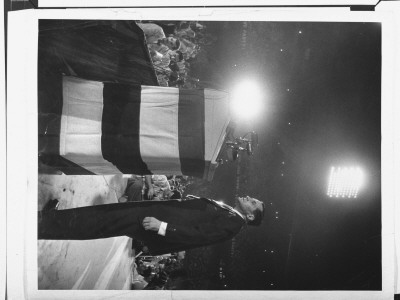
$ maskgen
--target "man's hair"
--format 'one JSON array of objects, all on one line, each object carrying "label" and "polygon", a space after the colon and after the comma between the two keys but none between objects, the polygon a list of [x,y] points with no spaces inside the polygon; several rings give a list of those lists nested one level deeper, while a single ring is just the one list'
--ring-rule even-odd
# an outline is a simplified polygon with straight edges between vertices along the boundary
[{"label": "man's hair", "polygon": [[182,196],[180,192],[176,190],[172,191],[174,193],[168,198],[172,200],[177,199],[181,199]]},{"label": "man's hair", "polygon": [[178,50],[179,51],[176,51],[178,55],[178,61],[182,61],[184,58],[183,53],[182,52]]},{"label": "man's hair", "polygon": [[246,223],[249,225],[257,226],[260,225],[264,217],[265,209],[265,205],[262,201],[262,211],[261,209],[257,209],[253,212],[254,216],[254,219],[252,220],[250,220]]},{"label": "man's hair", "polygon": [[180,47],[180,40],[176,38],[175,46],[174,46],[172,50],[178,50]]},{"label": "man's hair", "polygon": [[143,271],[141,275],[145,277],[149,277],[152,273],[152,270],[150,266],[149,266],[144,270]]}]

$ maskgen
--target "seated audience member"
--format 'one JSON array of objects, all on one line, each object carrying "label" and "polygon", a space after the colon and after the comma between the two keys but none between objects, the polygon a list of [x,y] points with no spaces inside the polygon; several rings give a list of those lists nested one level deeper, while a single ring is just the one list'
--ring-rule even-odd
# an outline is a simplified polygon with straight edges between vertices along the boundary
[{"label": "seated audience member", "polygon": [[179,62],[183,60],[184,58],[183,53],[181,51],[177,50],[172,52],[171,51],[170,56],[171,62]]},{"label": "seated audience member", "polygon": [[168,79],[168,86],[171,87],[177,87],[177,82],[179,78],[177,73],[176,72],[172,72]]},{"label": "seated audience member", "polygon": [[131,289],[134,290],[141,290],[145,288],[148,284],[148,283],[143,275],[139,274],[138,270],[138,266],[135,264],[133,264],[132,270],[131,285]]},{"label": "seated audience member", "polygon": [[183,56],[187,58],[189,57],[194,53],[196,46],[196,45],[188,40],[183,38],[183,39],[180,40],[180,46],[179,50],[185,55]]},{"label": "seated audience member", "polygon": [[180,199],[182,194],[176,191],[172,191],[166,176],[164,175],[145,175],[145,182],[143,182],[143,177],[134,175],[128,179],[127,186],[125,192],[123,196],[119,198],[118,202],[132,202],[146,200],[157,200]]},{"label": "seated audience member", "polygon": [[127,184],[124,195],[119,198],[118,202],[122,203],[123,202],[129,202],[142,201],[143,199],[143,183],[144,185],[143,177],[139,175],[133,175],[129,178],[128,179]]},{"label": "seated audience member", "polygon": [[189,27],[185,29],[183,29],[177,30],[175,34],[178,38],[183,39],[190,39],[195,37],[195,32]]},{"label": "seated audience member", "polygon": [[145,35],[147,44],[152,58],[153,63],[157,64],[161,67],[166,68],[170,61],[170,57],[169,51],[174,50],[178,50],[180,46],[180,41],[176,38],[172,36],[166,37],[163,30],[159,25],[152,23],[136,23],[143,31]]},{"label": "seated audience member", "polygon": [[169,85],[169,83],[168,76],[164,74],[157,74],[157,78],[159,85],[159,86],[168,87]]},{"label": "seated audience member", "polygon": [[170,71],[169,69],[169,65],[172,60],[174,61],[178,61],[183,59],[183,57],[182,53],[178,53],[174,50],[172,50],[167,46],[163,44],[149,44],[148,47],[153,63],[156,66],[165,69],[166,71]]},{"label": "seated audience member", "polygon": [[167,47],[172,50],[179,50],[181,46],[181,41],[178,39],[172,36],[168,36],[168,37],[160,39],[155,43],[151,43],[154,45],[163,45]]},{"label": "seated audience member", "polygon": [[137,23],[138,26],[142,29],[144,33],[146,38],[146,42],[149,44],[158,43],[159,39],[163,39],[166,37],[163,30],[159,25],[152,23]]},{"label": "seated audience member", "polygon": [[183,58],[183,54],[180,52],[175,51],[167,49],[163,50],[164,54],[161,54],[161,53],[150,48],[151,52],[150,53],[154,52],[152,55],[152,59],[155,66],[162,68],[162,69],[170,74],[171,70],[169,67],[171,63],[172,62],[181,61]]},{"label": "seated audience member", "polygon": [[176,30],[177,25],[176,22],[167,23],[165,22],[154,21],[152,22],[160,26],[163,30],[166,35],[174,34]]},{"label": "seated audience member", "polygon": [[150,175],[152,176],[147,175],[146,177],[146,181],[147,187],[145,195],[145,199],[152,200],[161,200],[176,199],[180,199],[181,197],[180,193],[177,191],[172,191],[168,180],[166,176],[164,175]]}]

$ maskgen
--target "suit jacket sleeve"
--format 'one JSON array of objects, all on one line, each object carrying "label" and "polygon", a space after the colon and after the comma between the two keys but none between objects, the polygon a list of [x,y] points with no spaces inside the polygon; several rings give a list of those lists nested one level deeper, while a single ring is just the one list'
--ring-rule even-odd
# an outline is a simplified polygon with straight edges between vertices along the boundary
[{"label": "suit jacket sleeve", "polygon": [[213,222],[202,223],[190,226],[172,224],[168,223],[165,238],[167,242],[176,242],[187,245],[192,245],[213,243],[231,238],[238,233],[245,222],[240,216],[234,215],[229,215],[229,213],[225,213],[218,216]]}]

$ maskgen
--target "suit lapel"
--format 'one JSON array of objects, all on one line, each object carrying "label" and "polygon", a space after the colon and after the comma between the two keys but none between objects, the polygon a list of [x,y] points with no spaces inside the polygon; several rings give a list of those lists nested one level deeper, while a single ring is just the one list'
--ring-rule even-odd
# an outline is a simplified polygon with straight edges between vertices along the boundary
[{"label": "suit lapel", "polygon": [[215,206],[222,209],[227,211],[232,215],[237,215],[244,219],[242,215],[237,211],[230,206],[222,202],[213,200],[212,199],[202,198],[205,199]]}]

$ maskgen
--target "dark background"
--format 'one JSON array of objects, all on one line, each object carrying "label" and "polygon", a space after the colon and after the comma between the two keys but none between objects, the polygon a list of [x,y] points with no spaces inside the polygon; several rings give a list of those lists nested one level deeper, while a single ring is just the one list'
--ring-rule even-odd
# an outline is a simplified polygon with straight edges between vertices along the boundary
[{"label": "dark background", "polygon": [[[233,241],[186,252],[185,267],[189,276],[179,285],[181,289],[296,290],[381,290],[381,284],[381,68],[381,25],[377,23],[245,22],[202,22],[206,27],[207,41],[198,55],[190,61],[190,76],[197,81],[199,86],[229,90],[244,79],[256,80],[264,93],[264,108],[258,116],[246,122],[238,122],[238,134],[254,129],[259,135],[259,146],[252,157],[242,156],[240,162],[226,163],[218,167],[212,183],[196,180],[186,192],[220,200],[232,205],[236,194],[253,196],[263,201],[267,207],[265,220],[260,227],[246,228]],[[42,19],[39,43],[38,88],[42,106],[54,113],[60,106],[60,77],[72,67],[79,77],[90,79],[154,85],[150,61],[142,55],[145,44],[131,22],[93,21],[94,26],[74,26],[86,21],[61,21],[63,26],[48,31]],[[356,199],[336,199],[325,196],[330,166],[360,166],[364,171],[367,181]],[[138,71],[137,60],[140,53],[148,74]],[[112,66],[111,71],[102,71],[108,66]]]},{"label": "dark background", "polygon": [[[272,216],[258,228],[249,228],[240,233],[233,242],[187,253],[186,266],[193,280],[188,284],[193,288],[203,289],[354,290],[381,290],[381,100],[381,26],[377,23],[313,23],[269,22],[208,22],[206,31],[216,38],[210,47],[206,47],[191,64],[192,76],[197,77],[205,87],[228,89],[241,79],[256,78],[265,93],[263,113],[249,122],[239,124],[239,131],[255,130],[259,133],[260,145],[252,157],[243,156],[240,165],[239,194],[248,194],[264,201]],[[325,196],[330,166],[360,166],[364,171],[367,181],[356,199],[336,199]],[[187,191],[204,195],[233,204],[236,186],[237,162],[219,166],[212,183],[197,182]]]}]

